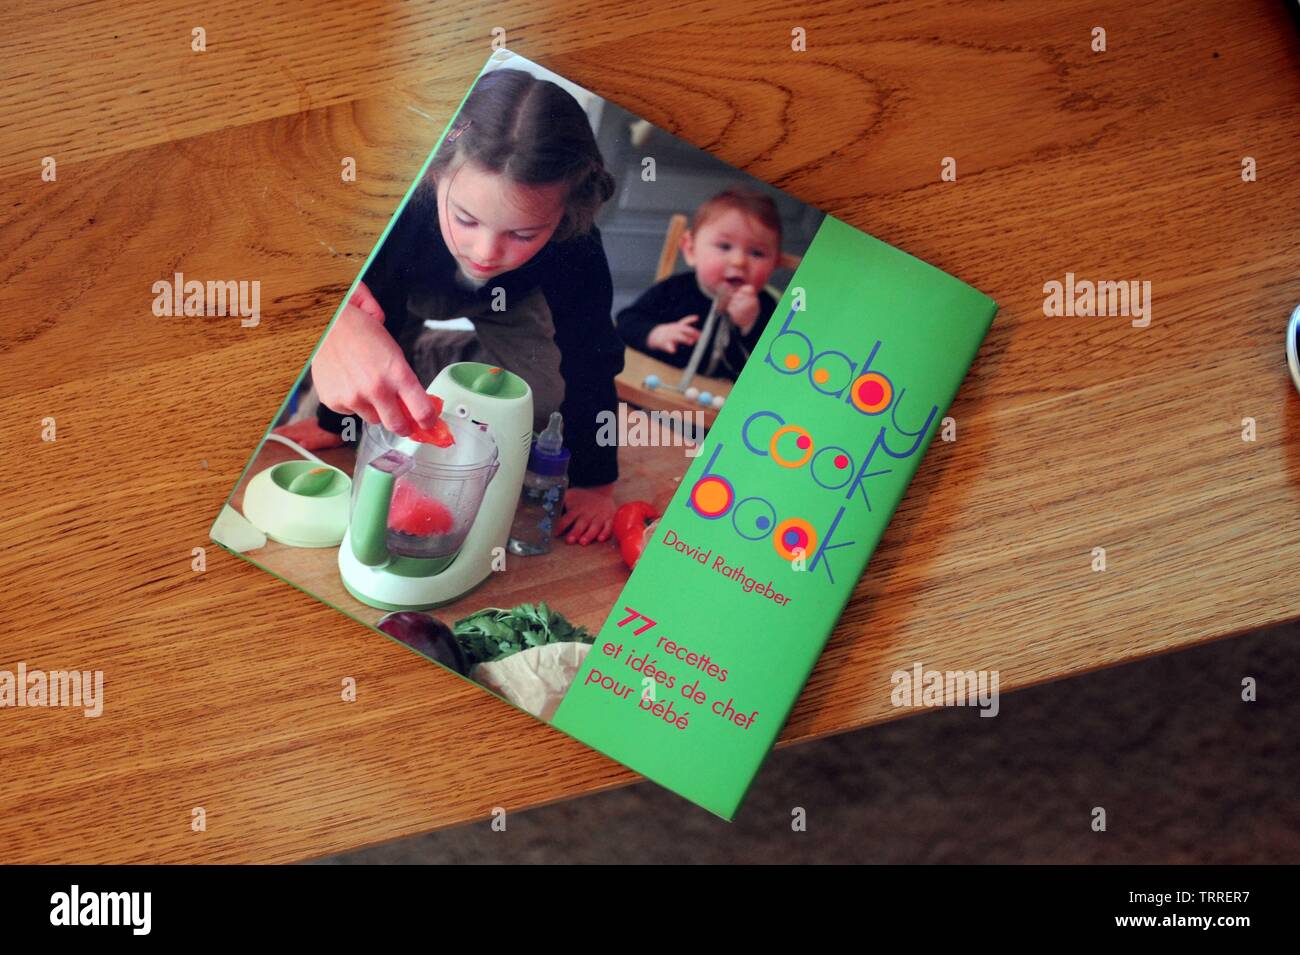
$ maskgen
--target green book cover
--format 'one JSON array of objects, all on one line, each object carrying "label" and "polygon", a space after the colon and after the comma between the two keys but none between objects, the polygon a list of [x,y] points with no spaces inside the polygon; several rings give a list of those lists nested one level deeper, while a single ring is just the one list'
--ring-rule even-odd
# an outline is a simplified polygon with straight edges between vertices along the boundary
[{"label": "green book cover", "polygon": [[418,653],[414,667],[432,661],[725,818],[732,818],[778,734],[969,367],[997,309],[991,298],[716,158],[540,65],[501,49],[493,53],[446,125],[244,469],[211,532],[220,545]]},{"label": "green book cover", "polygon": [[826,217],[777,309],[784,320],[770,324],[602,629],[577,679],[553,718],[554,725],[725,818],[731,819],[783,724],[970,365],[996,311],[995,302],[960,281],[833,218]]}]

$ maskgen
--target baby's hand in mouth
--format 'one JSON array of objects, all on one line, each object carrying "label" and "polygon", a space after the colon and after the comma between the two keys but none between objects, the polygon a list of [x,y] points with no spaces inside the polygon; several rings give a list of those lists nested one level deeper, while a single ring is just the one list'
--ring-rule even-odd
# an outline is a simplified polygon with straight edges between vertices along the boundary
[{"label": "baby's hand in mouth", "polygon": [[737,288],[733,293],[728,289],[729,300],[726,305],[728,315],[743,333],[747,334],[754,324],[758,316],[759,308],[757,293],[752,285],[745,284]]}]

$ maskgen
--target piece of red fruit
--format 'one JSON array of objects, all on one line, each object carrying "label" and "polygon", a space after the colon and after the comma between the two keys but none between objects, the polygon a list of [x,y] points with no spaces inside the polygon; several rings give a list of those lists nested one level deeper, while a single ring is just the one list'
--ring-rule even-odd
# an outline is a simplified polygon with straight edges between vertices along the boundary
[{"label": "piece of red fruit", "polygon": [[409,437],[418,442],[431,444],[438,447],[449,447],[455,443],[454,436],[445,422],[442,418],[438,418],[430,428],[414,430]]},{"label": "piece of red fruit", "polygon": [[647,522],[659,516],[658,512],[650,503],[643,501],[635,501],[621,505],[615,512],[612,524],[612,531],[616,540],[621,541],[633,533],[641,533],[644,529]]},{"label": "piece of red fruit", "polygon": [[656,519],[639,531],[634,531],[621,538],[619,542],[620,555],[629,569],[633,569],[639,560],[654,534],[660,522]]},{"label": "piece of red fruit", "polygon": [[388,527],[395,531],[416,536],[429,536],[449,533],[454,527],[454,517],[449,509],[441,502],[424,494],[414,485],[400,478],[394,488],[388,516]]},{"label": "piece of red fruit", "polygon": [[427,397],[435,418],[434,422],[429,428],[417,428],[411,435],[412,439],[424,443],[428,443],[440,447],[448,447],[455,443],[453,434],[442,418],[444,407],[443,399],[436,394],[428,393]]}]

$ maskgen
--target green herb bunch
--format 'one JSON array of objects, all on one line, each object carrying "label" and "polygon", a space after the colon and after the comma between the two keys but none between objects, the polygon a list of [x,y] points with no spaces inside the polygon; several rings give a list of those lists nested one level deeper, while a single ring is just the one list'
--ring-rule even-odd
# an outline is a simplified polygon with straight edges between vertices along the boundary
[{"label": "green herb bunch", "polygon": [[484,662],[491,662],[535,646],[564,642],[594,643],[594,637],[585,627],[572,625],[562,614],[550,609],[545,602],[521,604],[511,609],[485,608],[456,622],[453,628],[454,635],[468,656],[471,665]]}]

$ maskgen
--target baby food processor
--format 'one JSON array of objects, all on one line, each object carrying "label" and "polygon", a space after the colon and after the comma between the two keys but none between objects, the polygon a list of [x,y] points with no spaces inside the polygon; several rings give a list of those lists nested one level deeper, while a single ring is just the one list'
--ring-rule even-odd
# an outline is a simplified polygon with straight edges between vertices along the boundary
[{"label": "baby food processor", "polygon": [[354,471],[350,523],[339,549],[339,568],[345,588],[359,601],[384,610],[427,609],[451,602],[481,584],[491,572],[494,557],[504,552],[523,480],[532,439],[532,394],[526,382],[510,372],[480,363],[462,362],[444,367],[427,390],[443,400],[443,421],[453,441],[433,443],[395,435],[382,426],[365,424]]}]

